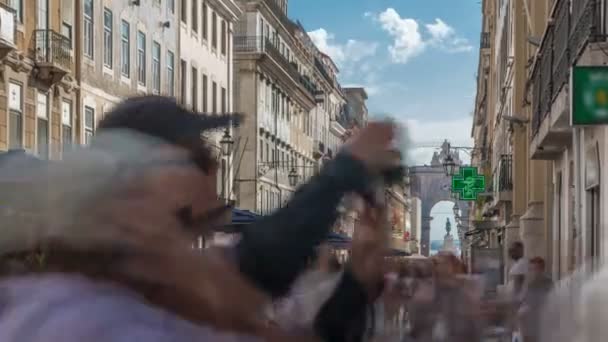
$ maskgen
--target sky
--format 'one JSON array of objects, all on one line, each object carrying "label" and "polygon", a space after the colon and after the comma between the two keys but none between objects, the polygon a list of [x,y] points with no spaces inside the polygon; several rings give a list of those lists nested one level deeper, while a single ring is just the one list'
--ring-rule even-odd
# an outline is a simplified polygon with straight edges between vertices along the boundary
[{"label": "sky", "polygon": [[[371,115],[391,116],[407,127],[413,146],[408,146],[408,162],[412,165],[429,164],[436,145],[447,138],[454,146],[472,146],[471,129],[474,101],[481,19],[481,8],[478,0],[289,0],[289,16],[300,21],[320,50],[331,56],[341,71],[339,77],[342,87],[355,86],[364,86],[369,94],[368,107]],[[446,215],[438,215],[432,222],[431,239],[443,239]],[[434,209],[439,213],[451,212],[453,204],[445,202],[436,205]]]}]

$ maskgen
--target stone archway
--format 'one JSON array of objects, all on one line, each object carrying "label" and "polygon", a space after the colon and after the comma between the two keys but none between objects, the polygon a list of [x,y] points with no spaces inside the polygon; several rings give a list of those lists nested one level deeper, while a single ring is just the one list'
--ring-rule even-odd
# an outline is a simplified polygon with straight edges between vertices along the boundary
[{"label": "stone archway", "polygon": [[[430,233],[432,217],[431,216],[431,210],[435,204],[441,201],[449,201],[457,203],[460,209],[462,217],[467,218],[469,215],[469,203],[465,201],[460,201],[453,198],[451,194],[451,179],[446,174],[443,167],[443,160],[448,155],[448,143],[446,140],[441,147],[440,153],[435,152],[431,161],[431,165],[416,166],[410,167],[409,172],[411,183],[411,192],[412,196],[419,198],[421,202],[421,226],[420,249],[422,255],[429,256],[430,248]],[[463,165],[456,151],[450,151],[449,153],[452,157],[458,166]],[[461,243],[464,241],[464,229],[458,229],[457,233]]]}]

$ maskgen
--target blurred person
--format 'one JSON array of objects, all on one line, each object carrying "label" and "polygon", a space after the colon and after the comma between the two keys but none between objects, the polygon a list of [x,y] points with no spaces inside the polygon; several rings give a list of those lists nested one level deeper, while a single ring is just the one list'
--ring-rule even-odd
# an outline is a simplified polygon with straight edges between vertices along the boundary
[{"label": "blurred person", "polygon": [[[267,329],[259,315],[267,294],[275,296],[284,292],[303,268],[314,246],[324,239],[336,215],[335,208],[345,192],[367,192],[366,183],[385,168],[394,166],[394,155],[385,154],[393,133],[391,125],[370,123],[310,184],[303,186],[287,207],[250,228],[231,254],[209,249],[203,257],[191,251],[191,242],[201,229],[208,229],[224,209],[215,196],[215,160],[200,138],[201,132],[225,126],[233,119],[225,116],[208,117],[189,112],[167,98],[147,97],[126,100],[105,117],[90,149],[117,166],[112,179],[91,179],[97,188],[93,195],[63,203],[63,218],[54,217],[51,236],[42,236],[39,242],[48,254],[47,267],[38,274],[4,279],[0,285],[10,305],[5,306],[0,323],[0,339],[26,341],[71,341],[90,340],[119,341],[140,338],[150,341],[248,339],[285,340],[279,332]],[[326,340],[336,341],[357,339],[356,332],[352,331],[370,301],[377,296],[377,268],[367,262],[371,252],[365,247],[349,266],[340,279],[332,296],[323,306],[315,321],[315,333]],[[154,138],[152,143],[132,138],[133,132]],[[63,176],[74,177],[78,170],[73,170]],[[272,267],[280,259],[283,267]],[[82,183],[69,190],[79,191]]]},{"label": "blurred person", "polygon": [[517,301],[520,299],[525,282],[525,279],[528,272],[528,261],[524,257],[524,246],[522,242],[516,241],[511,244],[508,251],[510,257],[514,263],[509,270],[508,289],[510,297]]},{"label": "blurred person", "polygon": [[519,324],[524,342],[537,342],[539,337],[540,319],[545,300],[552,288],[553,284],[552,279],[547,276],[545,272],[545,262],[543,258],[539,257],[535,257],[529,261],[529,272],[525,287],[523,291],[522,300],[518,314],[519,318]]},{"label": "blurred person", "polygon": [[414,293],[409,306],[410,316],[410,330],[404,341],[414,342],[441,341],[470,342],[481,341],[483,329],[480,312],[480,294],[477,288],[470,279],[463,277],[464,269],[459,259],[450,253],[440,253],[432,258],[433,262],[433,277],[431,281],[421,282]]}]

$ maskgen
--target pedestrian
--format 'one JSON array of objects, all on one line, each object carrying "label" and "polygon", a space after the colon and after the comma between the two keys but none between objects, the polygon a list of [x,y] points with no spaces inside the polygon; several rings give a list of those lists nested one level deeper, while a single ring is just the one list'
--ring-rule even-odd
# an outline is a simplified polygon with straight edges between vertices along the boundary
[{"label": "pedestrian", "polygon": [[540,318],[545,300],[552,288],[553,284],[552,279],[547,276],[545,272],[545,260],[540,257],[536,257],[529,260],[529,271],[522,297],[520,308],[518,313],[519,323],[524,342],[538,342],[539,334]]},{"label": "pedestrian", "polygon": [[[392,127],[386,124],[371,124],[309,184],[305,185],[287,207],[248,230],[233,251],[206,250],[203,257],[189,250],[195,235],[213,226],[225,209],[215,196],[215,158],[200,138],[202,132],[223,127],[235,118],[226,116],[203,116],[183,109],[167,98],[149,96],[128,100],[115,108],[100,124],[90,150],[80,156],[88,162],[76,159],[61,164],[50,177],[54,213],[39,231],[53,233],[39,236],[39,243],[48,255],[46,269],[39,274],[5,279],[0,284],[9,303],[0,319],[0,340],[54,341],[89,340],[119,341],[136,338],[152,341],[177,340],[212,340],[261,338],[271,340],[288,339],[273,329],[268,329],[260,314],[268,295],[274,296],[288,289],[305,264],[314,246],[322,241],[336,216],[335,209],[344,194],[350,192],[366,193],[368,181],[394,165],[385,150],[390,146]],[[357,341],[355,327],[360,325],[361,314],[376,295],[377,274],[363,256],[354,259],[340,279],[333,295],[323,306],[315,321],[315,333],[328,340],[341,341],[347,333]],[[17,316],[25,306],[40,320],[34,326],[30,316]],[[101,337],[98,328],[111,326]],[[89,175],[87,184],[78,175]],[[283,267],[272,266],[280,259]],[[345,304],[351,309],[341,312]],[[49,306],[49,302],[65,304]]]}]

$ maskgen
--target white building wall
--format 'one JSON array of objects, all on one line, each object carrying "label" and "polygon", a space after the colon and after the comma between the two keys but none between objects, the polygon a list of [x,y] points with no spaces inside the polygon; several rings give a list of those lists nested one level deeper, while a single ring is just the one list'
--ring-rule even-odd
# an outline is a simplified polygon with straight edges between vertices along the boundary
[{"label": "white building wall", "polygon": [[[186,64],[184,96],[187,106],[192,106],[196,101],[196,111],[211,113],[213,109],[213,84],[216,83],[216,112],[222,112],[222,88],[226,91],[225,104],[225,112],[232,112],[233,106],[233,31],[233,23],[216,8],[217,3],[213,1],[198,1],[197,14],[197,30],[193,30],[192,11],[192,1],[198,0],[184,0],[181,5],[186,7],[187,18],[186,22],[180,20],[180,57]],[[222,187],[222,181],[226,190],[226,198],[232,199],[233,175],[232,158],[221,156],[220,166],[218,173],[218,193]],[[215,145],[216,151],[220,156],[220,141],[224,132],[213,132],[206,137]],[[213,22],[212,17],[214,13],[217,17],[216,26],[216,47],[212,47]],[[224,20],[226,31],[226,53],[222,54],[222,24]],[[195,96],[192,90],[194,86],[193,67],[196,68],[196,82],[197,92]],[[206,18],[203,17],[203,4],[207,6]],[[207,98],[206,105],[203,98],[205,89]],[[206,90],[203,84],[205,76],[207,81]],[[203,33],[203,26],[206,26],[206,38]],[[182,77],[181,72],[176,74],[176,77]],[[181,61],[176,61],[176,64],[181,65]],[[220,1],[219,6],[224,5]]]}]

